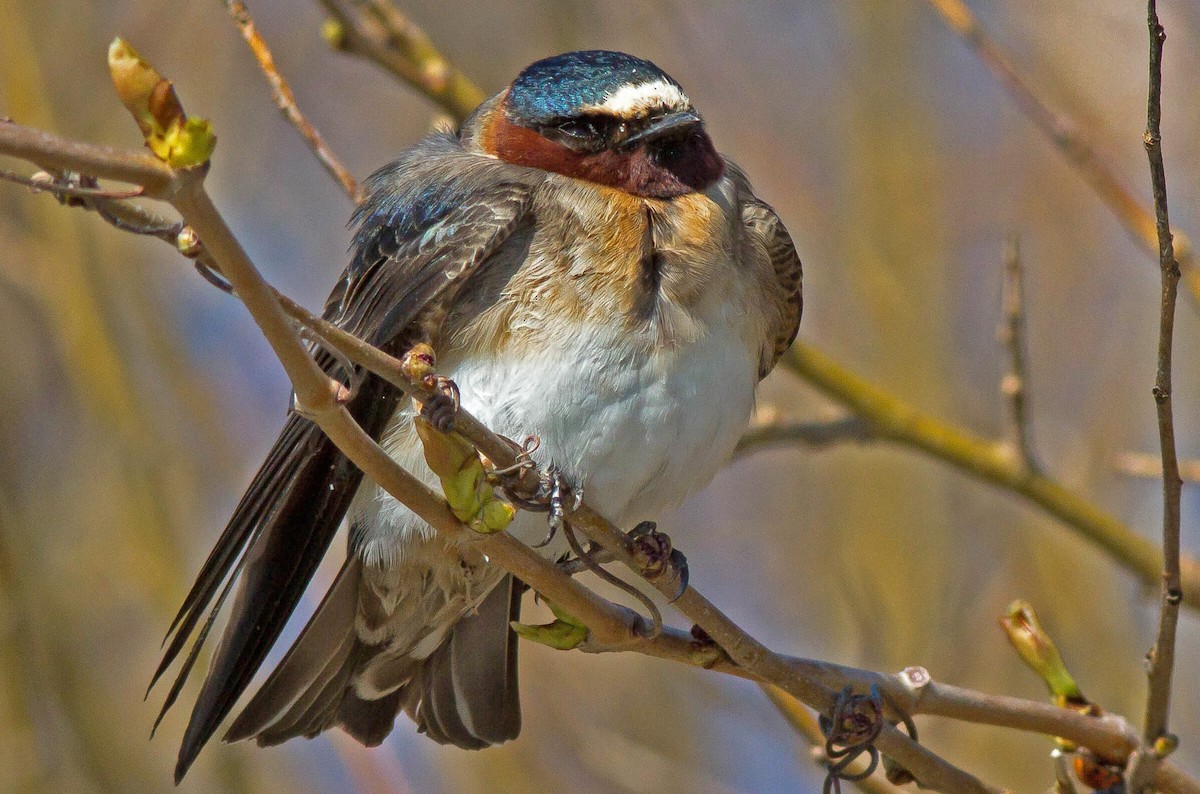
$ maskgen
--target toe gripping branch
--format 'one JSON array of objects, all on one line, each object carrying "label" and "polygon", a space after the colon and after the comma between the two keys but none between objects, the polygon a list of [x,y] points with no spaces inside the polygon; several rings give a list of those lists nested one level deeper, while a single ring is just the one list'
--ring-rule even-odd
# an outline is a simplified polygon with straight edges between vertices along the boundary
[{"label": "toe gripping branch", "polygon": [[405,353],[401,362],[401,368],[405,375],[411,379],[419,382],[431,392],[431,396],[421,401],[420,415],[442,433],[452,433],[460,406],[460,394],[458,386],[451,379],[438,375],[433,371],[437,361],[434,351],[428,344],[418,343]]},{"label": "toe gripping branch", "polygon": [[674,548],[668,535],[658,531],[655,522],[643,521],[628,533],[634,560],[645,577],[652,582],[675,583],[675,589],[668,602],[673,603],[681,596],[688,586],[689,572],[686,556],[679,550]]}]

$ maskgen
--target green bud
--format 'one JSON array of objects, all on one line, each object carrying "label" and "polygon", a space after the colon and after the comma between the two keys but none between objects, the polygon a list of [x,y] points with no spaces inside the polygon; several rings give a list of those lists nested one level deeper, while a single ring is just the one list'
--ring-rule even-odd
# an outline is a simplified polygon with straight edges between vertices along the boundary
[{"label": "green bud", "polygon": [[1000,619],[1000,623],[1012,645],[1025,663],[1044,680],[1053,696],[1064,704],[1071,701],[1078,703],[1084,698],[1075,680],[1066,668],[1057,648],[1038,621],[1031,605],[1018,599],[1010,604],[1006,616]]}]

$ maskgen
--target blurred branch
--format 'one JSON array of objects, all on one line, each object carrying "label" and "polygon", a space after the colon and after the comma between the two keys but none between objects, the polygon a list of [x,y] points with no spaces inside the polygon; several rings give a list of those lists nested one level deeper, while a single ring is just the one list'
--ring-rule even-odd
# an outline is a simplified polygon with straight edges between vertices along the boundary
[{"label": "blurred branch", "polygon": [[458,122],[462,121],[487,97],[461,71],[442,55],[425,32],[403,14],[388,0],[319,0],[331,16],[331,24],[326,26],[325,35],[331,46],[369,60],[396,76],[436,103]]},{"label": "blurred branch", "polygon": [[1031,472],[1040,474],[1042,470],[1033,451],[1029,416],[1027,408],[1028,392],[1027,349],[1025,333],[1025,317],[1022,261],[1020,255],[1019,237],[1014,234],[1007,241],[1005,253],[1002,303],[1004,321],[997,333],[1008,354],[1009,369],[1001,381],[1001,392],[1006,397],[1009,409],[1010,441],[1022,464]]},{"label": "blurred branch", "polygon": [[1183,598],[1181,567],[1181,481],[1177,457],[1172,404],[1173,337],[1180,269],[1176,260],[1169,218],[1166,177],[1161,144],[1162,58],[1166,35],[1157,15],[1156,0],[1147,0],[1147,20],[1150,41],[1147,124],[1144,140],[1149,162],[1154,200],[1161,280],[1160,316],[1156,376],[1153,391],[1156,404],[1163,474],[1163,562],[1160,615],[1156,641],[1146,656],[1148,685],[1142,745],[1134,755],[1129,772],[1129,791],[1138,794],[1149,789],[1154,765],[1176,748],[1177,740],[1168,731],[1179,605]]},{"label": "blurred branch", "polygon": [[129,190],[117,191],[62,183],[47,171],[38,171],[28,177],[6,169],[0,169],[0,179],[28,187],[33,192],[49,191],[62,201],[68,198],[94,198],[129,199],[144,196],[144,190],[140,187]]},{"label": "blurred branch", "polygon": [[[1125,451],[1114,456],[1114,464],[1118,470],[1131,476],[1153,478],[1161,478],[1163,470],[1161,455],[1132,451]],[[1200,482],[1200,460],[1191,459],[1178,461],[1179,473],[1182,480],[1189,483],[1195,483]]]},{"label": "blurred branch", "polygon": [[734,459],[749,455],[761,448],[783,444],[796,444],[815,449],[820,449],[847,441],[870,441],[878,439],[869,423],[855,415],[826,422],[797,422],[771,421],[751,426],[739,441],[734,453]]},{"label": "blurred branch", "polygon": [[[781,361],[782,365],[867,422],[876,437],[914,448],[980,479],[1025,498],[1107,552],[1117,562],[1151,585],[1159,582],[1161,554],[1155,544],[1097,506],[1074,493],[1056,479],[1028,470],[1002,444],[930,415],[847,370],[811,346],[797,341]],[[1183,604],[1200,609],[1200,563],[1191,557],[1183,557],[1180,562],[1183,582]]]},{"label": "blurred branch", "polygon": [[[984,30],[963,0],[927,0],[930,4],[975,53],[1001,84],[1020,109],[1079,171],[1130,234],[1149,252],[1158,253],[1159,243],[1154,212],[1143,204],[1121,181],[1112,167],[1102,159],[1084,138],[1074,120],[1051,109],[1018,73],[1011,59]],[[1196,262],[1191,243],[1180,233],[1176,240],[1178,262],[1186,275],[1186,283],[1194,302],[1200,305],[1200,266]]]},{"label": "blurred branch", "polygon": [[333,153],[320,134],[299,109],[292,90],[277,68],[272,53],[258,32],[255,24],[244,2],[240,0],[224,0],[226,7],[259,64],[270,85],[274,102],[286,118],[305,139],[317,160],[339,183],[355,205],[362,201],[363,195],[360,187],[355,179]]}]

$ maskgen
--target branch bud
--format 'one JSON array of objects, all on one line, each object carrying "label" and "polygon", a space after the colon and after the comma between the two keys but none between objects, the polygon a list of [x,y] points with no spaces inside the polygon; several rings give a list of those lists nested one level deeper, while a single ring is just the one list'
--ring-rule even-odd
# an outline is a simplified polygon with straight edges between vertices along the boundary
[{"label": "branch bud", "polygon": [[1028,666],[1044,680],[1059,705],[1087,703],[1074,679],[1066,668],[1056,646],[1040,624],[1031,605],[1018,599],[1010,604],[1007,614],[999,621],[1013,647]]},{"label": "branch bud", "polygon": [[108,54],[108,65],[117,94],[138,125],[147,146],[154,154],[173,168],[184,168],[202,165],[208,161],[215,146],[216,139],[207,120],[188,118],[175,92],[172,84],[138,54],[130,44],[118,36],[111,43]]}]

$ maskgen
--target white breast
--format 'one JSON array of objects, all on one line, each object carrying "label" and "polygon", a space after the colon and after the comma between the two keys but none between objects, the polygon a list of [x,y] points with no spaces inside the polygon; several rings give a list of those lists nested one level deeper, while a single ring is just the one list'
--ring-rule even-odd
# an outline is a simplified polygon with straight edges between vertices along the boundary
[{"label": "white breast", "polygon": [[706,319],[707,333],[685,347],[654,349],[650,354],[622,337],[620,330],[579,328],[556,345],[519,359],[468,359],[457,364],[453,374],[462,391],[463,403],[493,428],[516,439],[535,433],[541,440],[538,462],[555,464],[584,487],[587,501],[620,526],[654,518],[706,484],[728,457],[747,423],[753,403],[757,356],[747,346],[730,307]]},{"label": "white breast", "polygon": [[[702,330],[689,344],[651,349],[616,328],[577,328],[541,349],[497,357],[474,357],[441,362],[461,390],[462,405],[491,428],[517,441],[535,434],[542,440],[535,459],[559,466],[574,483],[582,484],[587,503],[626,530],[642,520],[653,520],[708,483],[730,455],[749,419],[757,376],[758,349],[749,343],[745,319],[730,301],[705,301],[707,310],[695,317]],[[406,547],[430,538],[432,530],[404,507],[371,484],[366,484],[353,512],[369,526],[365,559],[390,560],[406,558]],[[434,483],[425,467],[407,416],[400,416],[384,440],[385,449],[402,464]],[[537,542],[547,533],[544,515],[521,514],[510,530],[527,542]],[[564,550],[561,538],[545,552],[556,555]]]}]

